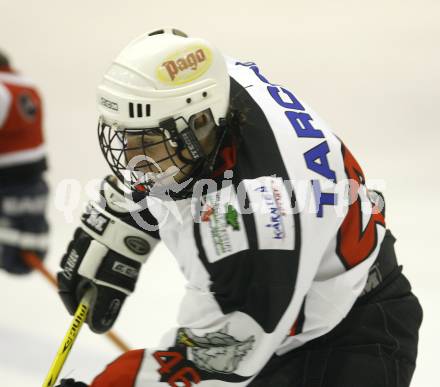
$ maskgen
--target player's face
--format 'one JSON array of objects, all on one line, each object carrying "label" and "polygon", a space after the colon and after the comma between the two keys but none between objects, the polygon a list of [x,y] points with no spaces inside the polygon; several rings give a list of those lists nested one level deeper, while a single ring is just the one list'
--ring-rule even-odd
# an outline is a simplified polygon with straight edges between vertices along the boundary
[{"label": "player's face", "polygon": [[[126,140],[127,142],[127,147],[125,152],[127,161],[129,163],[137,156],[148,156],[147,161],[140,158],[140,162],[136,163],[136,167],[145,173],[160,173],[164,172],[169,168],[175,166],[180,170],[184,168],[185,165],[176,154],[176,150],[169,141],[164,141],[163,135],[159,133],[158,134],[151,133],[142,135],[132,134],[127,134]],[[176,181],[178,181],[183,177],[183,173],[179,172],[175,177]],[[188,153],[185,149],[182,153],[184,157],[189,157]],[[184,173],[190,173],[186,169]]]},{"label": "player's face", "polygon": [[[136,167],[144,173],[162,173],[166,171],[171,167],[177,167],[180,171],[173,177],[178,183],[191,173],[192,168],[191,164],[185,163],[177,154],[175,144],[171,141],[164,138],[163,134],[159,129],[150,131],[146,134],[126,133],[126,146],[125,155],[128,163],[137,156],[147,156],[148,160],[143,160],[136,164]],[[206,154],[210,153],[214,147],[215,143],[215,133],[211,126],[209,129],[208,135],[199,141]],[[208,119],[203,113],[196,117],[193,123],[195,129],[198,130],[209,124]],[[188,150],[184,149],[181,153],[182,157],[189,160],[191,157]]]}]

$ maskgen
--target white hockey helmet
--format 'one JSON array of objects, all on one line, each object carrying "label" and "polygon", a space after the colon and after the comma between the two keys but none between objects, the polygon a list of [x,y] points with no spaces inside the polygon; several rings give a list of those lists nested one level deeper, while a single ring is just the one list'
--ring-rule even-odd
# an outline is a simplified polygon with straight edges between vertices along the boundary
[{"label": "white hockey helmet", "polygon": [[[173,152],[168,152],[171,159],[178,157],[182,161],[182,151],[186,149],[192,157],[183,158],[188,171],[200,170],[207,160],[213,161],[211,155],[205,155],[199,143],[211,131],[220,128],[228,112],[230,82],[224,58],[218,50],[205,40],[191,37],[176,29],[163,29],[144,34],[134,40],[123,49],[113,62],[98,87],[97,100],[100,115],[99,134],[101,148],[108,162],[116,175],[127,184],[127,173],[122,173],[126,166],[126,133],[146,134],[150,131],[160,132],[163,136],[163,141],[173,145]],[[191,124],[193,116],[201,112],[207,112],[215,125],[198,128]],[[139,175],[133,175],[128,185],[139,187]],[[148,147],[142,147],[143,153],[148,156]],[[143,181],[144,185],[151,185],[151,181]],[[141,169],[146,169],[144,164]]]}]

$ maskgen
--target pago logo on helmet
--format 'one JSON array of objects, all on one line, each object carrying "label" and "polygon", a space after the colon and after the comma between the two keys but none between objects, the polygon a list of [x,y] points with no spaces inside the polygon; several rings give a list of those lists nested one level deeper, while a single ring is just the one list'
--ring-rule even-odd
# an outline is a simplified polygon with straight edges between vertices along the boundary
[{"label": "pago logo on helmet", "polygon": [[158,79],[166,84],[177,85],[188,83],[196,79],[205,73],[211,65],[212,61],[212,54],[209,48],[205,46],[198,45],[196,46],[190,46],[185,49],[175,52],[165,59],[158,67],[156,73]]}]

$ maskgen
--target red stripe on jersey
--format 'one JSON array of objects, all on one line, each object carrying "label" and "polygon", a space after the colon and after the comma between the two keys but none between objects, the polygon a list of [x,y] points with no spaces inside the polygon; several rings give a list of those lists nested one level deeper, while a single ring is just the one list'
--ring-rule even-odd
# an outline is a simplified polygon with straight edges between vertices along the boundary
[{"label": "red stripe on jersey", "polygon": [[4,82],[3,85],[7,88],[11,95],[11,103],[7,117],[2,127],[0,127],[0,154],[6,153],[33,149],[43,144],[42,121],[42,106],[40,97],[37,91],[31,87]]},{"label": "red stripe on jersey", "polygon": [[104,371],[94,379],[90,387],[134,387],[137,375],[143,359],[144,353],[144,349],[139,350],[133,350],[125,353],[108,365]]},{"label": "red stripe on jersey", "polygon": [[297,319],[294,324],[291,328],[289,334],[289,336],[295,336],[297,333],[298,323],[298,319]]}]

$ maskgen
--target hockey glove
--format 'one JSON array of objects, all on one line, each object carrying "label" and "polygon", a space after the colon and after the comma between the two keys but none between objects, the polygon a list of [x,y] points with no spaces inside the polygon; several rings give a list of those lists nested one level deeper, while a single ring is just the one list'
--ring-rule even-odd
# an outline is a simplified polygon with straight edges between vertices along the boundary
[{"label": "hockey glove", "polygon": [[60,384],[54,387],[88,387],[85,383],[81,382],[78,382],[73,379],[61,379]]},{"label": "hockey glove", "polygon": [[146,260],[159,240],[155,234],[149,234],[137,225],[129,211],[136,211],[144,217],[153,218],[147,209],[142,210],[139,204],[125,198],[113,177],[106,177],[101,187],[101,202],[90,202],[87,210],[81,217],[81,226],[77,228],[64,256],[61,262],[62,271],[58,273],[59,293],[69,313],[73,315],[81,299],[87,290],[91,290],[92,295],[89,312],[86,320],[91,330],[97,333],[103,333],[110,329],[115,321],[127,296],[131,294],[134,290],[141,266]]},{"label": "hockey glove", "polygon": [[45,213],[48,192],[48,188],[45,182],[40,176],[34,179],[25,183],[12,183],[0,185],[0,267],[13,274],[24,274],[28,273],[32,270],[24,261],[22,255],[23,251],[30,251],[35,253],[40,259],[44,259],[47,250],[48,242],[48,225],[46,220]]}]

